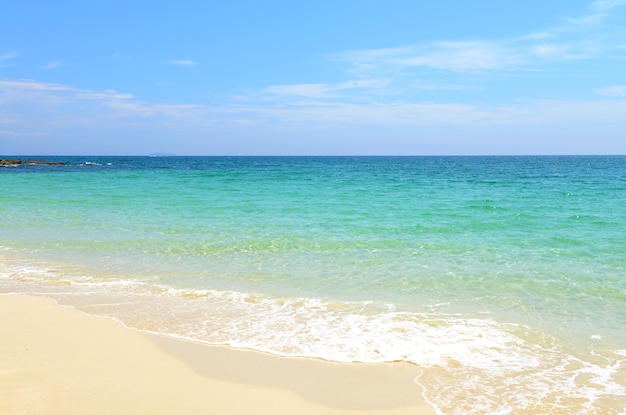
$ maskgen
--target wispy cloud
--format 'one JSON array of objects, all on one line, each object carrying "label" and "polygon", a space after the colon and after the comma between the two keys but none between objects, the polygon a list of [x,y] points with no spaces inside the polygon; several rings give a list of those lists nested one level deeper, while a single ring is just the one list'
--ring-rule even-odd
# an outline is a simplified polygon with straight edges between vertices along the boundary
[{"label": "wispy cloud", "polygon": [[591,3],[591,7],[596,10],[600,12],[604,12],[616,7],[626,4],[626,0],[596,0]]},{"label": "wispy cloud", "polygon": [[40,132],[26,131],[27,132],[21,131],[22,132],[7,130],[0,130],[0,137],[2,136],[21,137],[42,136],[46,135],[45,134]]},{"label": "wispy cloud", "polygon": [[9,61],[10,61],[19,55],[19,52],[15,51],[11,51],[13,52],[9,52],[2,54],[0,54],[0,68],[9,66],[10,65]]},{"label": "wispy cloud", "polygon": [[36,94],[41,97],[45,96],[59,100],[67,99],[68,100],[125,100],[133,98],[131,94],[123,94],[113,90],[98,91],[85,89],[76,88],[60,84],[41,82],[25,79],[19,80],[0,80],[0,91],[3,91],[7,97],[25,97],[28,93],[31,96]]},{"label": "wispy cloud", "polygon": [[614,29],[611,36],[607,36],[605,24],[616,8],[626,4],[626,0],[595,0],[588,5],[589,13],[582,16],[565,18],[551,27],[542,28],[516,37],[475,40],[448,40],[378,49],[353,50],[338,54],[339,59],[350,65],[352,72],[366,78],[375,74],[405,74],[409,71],[420,69],[462,73],[525,70],[542,67],[547,64],[573,60],[598,58],[611,51],[620,50],[626,42],[626,33],[621,26]]},{"label": "wispy cloud", "polygon": [[[546,63],[590,59],[596,54],[600,46],[590,41],[577,42],[545,43],[539,43],[529,48],[527,57],[529,62],[529,66],[533,66],[537,67],[545,65]],[[532,64],[530,62],[534,58],[539,59]]]},{"label": "wispy cloud", "polygon": [[2,61],[12,59],[18,56],[20,52],[14,51],[11,52],[5,53],[4,54],[0,54],[0,61]]},{"label": "wispy cloud", "polygon": [[411,86],[419,90],[428,91],[459,91],[472,89],[471,87],[464,85],[445,83],[426,83],[418,81]]},{"label": "wispy cloud", "polygon": [[208,126],[220,118],[228,120],[227,114],[234,114],[241,119],[243,114],[250,111],[235,110],[227,105],[220,108],[194,104],[176,104],[149,102],[137,99],[131,94],[110,90],[97,90],[83,89],[60,84],[40,82],[26,79],[16,80],[0,79],[0,129],[18,131],[17,125],[30,131],[35,124],[42,129],[75,128],[73,127],[109,128],[114,125],[120,128],[137,129],[150,129],[154,127],[191,128],[195,126]]},{"label": "wispy cloud", "polygon": [[441,41],[431,45],[426,53],[420,53],[417,49],[407,56],[396,57],[393,62],[405,67],[417,67],[422,66],[440,69],[446,69],[456,71],[500,69],[508,67],[517,63],[519,59],[512,51],[497,44],[491,42],[465,41]]},{"label": "wispy cloud", "polygon": [[388,85],[389,81],[385,80],[364,79],[360,80],[351,80],[334,84],[302,84],[276,85],[266,88],[265,92],[276,95],[292,95],[306,97],[327,97],[338,92],[353,89],[372,89],[384,87]]},{"label": "wispy cloud", "polygon": [[515,39],[507,39],[487,41],[442,41],[433,43],[383,49],[351,51],[340,54],[340,59],[349,64],[351,72],[361,76],[382,75],[395,78],[419,69],[468,73],[520,70],[526,70],[541,65],[543,59],[560,60],[580,59],[591,55],[590,50],[592,45],[591,41],[571,43],[554,39],[554,35],[545,34],[522,37]]},{"label": "wispy cloud", "polygon": [[382,69],[388,72],[397,72],[402,70],[421,67],[440,70],[460,71],[477,71],[503,69],[519,63],[519,59],[514,50],[496,42],[484,41],[441,41],[433,43],[383,49],[352,51],[341,54],[340,58],[351,64],[353,71],[364,74]]},{"label": "wispy cloud", "polygon": [[[477,126],[560,125],[606,123],[625,125],[626,99],[626,86],[619,81],[605,80],[607,86],[595,90],[595,99],[559,100],[536,99],[524,100],[519,96],[501,97],[506,91],[496,92],[497,102],[482,94],[484,84],[496,78],[500,82],[528,73],[534,74],[552,70],[553,77],[568,67],[561,64],[584,59],[601,60],[616,55],[623,56],[626,34],[621,28],[608,37],[600,25],[582,25],[572,20],[563,19],[552,27],[540,28],[515,37],[479,40],[445,40],[384,48],[345,51],[332,56],[343,65],[343,72],[335,75],[347,80],[340,82],[318,81],[271,85],[260,88],[248,96],[216,105],[192,103],[176,104],[140,100],[130,94],[111,90],[92,90],[29,80],[0,80],[0,130],[19,132],[34,125],[69,129],[78,124],[98,128],[158,129],[162,127],[203,131],[217,125],[236,125],[242,128],[255,128],[261,125],[295,125],[304,130],[320,125],[449,126]],[[602,15],[599,23],[609,22],[608,15],[624,4],[626,0],[600,0],[589,3],[589,14],[580,18]],[[172,60],[165,63],[186,67],[197,65],[194,60]],[[451,101],[437,98],[451,96],[443,91],[465,91]],[[0,63],[17,57],[17,51],[0,56]],[[478,91],[470,100],[466,95]],[[586,84],[585,93],[592,89]]]},{"label": "wispy cloud", "polygon": [[[352,103],[341,101],[299,100],[273,105],[249,104],[211,106],[198,104],[174,104],[140,101],[131,95],[109,90],[98,91],[81,89],[58,84],[43,83],[29,80],[0,80],[0,130],[20,133],[21,129],[32,130],[33,116],[42,128],[65,128],[72,129],[77,126],[90,126],[95,129],[108,128],[112,125],[132,129],[151,129],[169,126],[174,129],[207,128],[217,124],[248,125],[252,128],[258,124],[273,125],[284,123],[304,125],[360,125],[423,126],[444,125],[448,126],[531,125],[571,124],[573,119],[580,123],[597,123],[608,122],[626,125],[626,100],[599,100],[577,101],[538,100],[506,105],[392,101],[388,102]],[[613,96],[626,93],[626,86],[613,86],[602,89],[597,92]]]},{"label": "wispy cloud", "polygon": [[534,32],[524,35],[518,37],[517,40],[523,41],[530,40],[540,40],[552,38],[556,36],[555,34],[547,31],[542,31],[538,32]]},{"label": "wispy cloud", "polygon": [[59,61],[52,61],[54,62],[50,62],[40,67],[40,69],[44,70],[56,68],[64,65],[63,64],[63,63]]},{"label": "wispy cloud", "polygon": [[626,110],[626,101],[611,100],[607,101],[571,101],[539,100],[511,105],[485,105],[423,102],[419,103],[401,102],[394,102],[367,104],[299,102],[290,106],[255,108],[247,108],[246,110],[283,122],[299,123],[313,125],[321,124],[409,126],[417,127],[434,126],[463,126],[467,127],[506,126],[561,125],[607,123],[626,124],[623,115]]},{"label": "wispy cloud", "polygon": [[595,91],[598,95],[610,97],[620,97],[618,98],[626,97],[626,85],[613,85],[605,87],[596,89]]},{"label": "wispy cloud", "polygon": [[197,65],[197,62],[193,60],[170,60],[169,63],[173,65],[182,66],[193,66]]},{"label": "wispy cloud", "polygon": [[612,14],[608,13],[613,9],[626,4],[626,0],[597,0],[590,3],[590,13],[584,16],[565,19],[569,22],[576,25],[591,27],[598,26],[605,22],[606,19]]}]

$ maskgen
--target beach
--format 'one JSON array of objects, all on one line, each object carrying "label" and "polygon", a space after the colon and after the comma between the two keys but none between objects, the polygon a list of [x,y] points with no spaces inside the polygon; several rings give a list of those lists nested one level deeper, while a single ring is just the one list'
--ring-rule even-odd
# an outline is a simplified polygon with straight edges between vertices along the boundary
[{"label": "beach", "polygon": [[[168,393],[172,404],[189,406],[169,413],[192,413],[196,408],[221,413],[257,413],[261,407],[275,413],[416,412],[421,399],[439,415],[526,414],[573,414],[622,415],[626,402],[626,297],[624,249],[626,242],[626,158],[605,156],[527,157],[50,157],[45,160],[64,164],[24,164],[0,168],[0,293],[44,298],[13,312],[13,329],[2,331],[2,339],[21,339],[6,367],[23,368],[6,378],[11,383],[27,372],[41,380],[1,401],[14,414],[28,396],[64,396],[83,399],[93,405],[133,404],[138,412],[166,411]],[[44,342],[56,337],[59,354],[39,357],[30,369],[23,367],[30,333]],[[64,373],[85,391],[55,377]],[[298,405],[298,411],[274,405]],[[52,384],[57,391],[44,392]]]},{"label": "beach", "polygon": [[202,414],[407,414],[424,415],[433,413],[419,398],[419,387],[412,382],[414,368],[407,364],[342,364],[312,359],[283,358],[256,352],[209,346],[141,333],[124,327],[112,319],[87,315],[71,308],[57,305],[51,299],[0,294],[0,415],[39,414]]}]

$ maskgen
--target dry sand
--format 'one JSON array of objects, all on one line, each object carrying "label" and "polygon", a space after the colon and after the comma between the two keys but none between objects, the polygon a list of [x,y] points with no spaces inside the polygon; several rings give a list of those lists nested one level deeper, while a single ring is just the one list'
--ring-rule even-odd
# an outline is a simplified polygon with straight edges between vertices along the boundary
[{"label": "dry sand", "polygon": [[209,346],[144,334],[126,328],[111,319],[90,316],[70,308],[56,305],[52,300],[25,296],[0,295],[0,414],[64,414],[230,414],[234,415],[255,414],[406,414],[421,415],[432,414],[432,410],[420,400],[420,389],[412,382],[416,369],[409,364],[341,364],[309,359],[283,358],[256,352]]}]

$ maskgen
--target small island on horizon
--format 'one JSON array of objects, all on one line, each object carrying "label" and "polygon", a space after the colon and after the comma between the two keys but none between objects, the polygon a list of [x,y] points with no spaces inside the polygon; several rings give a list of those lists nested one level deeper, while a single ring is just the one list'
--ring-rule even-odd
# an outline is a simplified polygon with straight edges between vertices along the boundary
[{"label": "small island on horizon", "polygon": [[172,157],[177,155],[173,153],[172,153],[155,152],[148,155],[150,157]]}]

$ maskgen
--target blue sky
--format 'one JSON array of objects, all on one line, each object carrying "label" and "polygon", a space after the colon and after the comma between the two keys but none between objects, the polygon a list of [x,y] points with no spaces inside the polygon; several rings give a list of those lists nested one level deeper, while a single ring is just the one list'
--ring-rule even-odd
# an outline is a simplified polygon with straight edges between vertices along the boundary
[{"label": "blue sky", "polygon": [[626,154],[626,0],[564,1],[527,0],[523,2],[442,0],[332,1],[301,2],[285,1],[111,1],[92,4],[82,1],[36,1],[5,2],[0,19],[0,154],[135,155],[163,152],[185,155],[324,154]]}]

